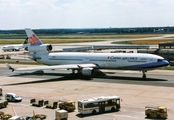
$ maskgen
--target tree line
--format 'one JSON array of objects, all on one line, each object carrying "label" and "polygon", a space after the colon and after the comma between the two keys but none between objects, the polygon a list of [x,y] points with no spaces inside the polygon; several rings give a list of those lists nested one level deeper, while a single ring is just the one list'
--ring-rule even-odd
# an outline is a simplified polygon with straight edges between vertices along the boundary
[{"label": "tree line", "polygon": [[[77,29],[73,28],[65,29],[34,29],[33,31],[37,34],[56,35],[54,34],[134,34],[139,33],[143,34],[150,33],[173,33],[174,31],[174,27],[136,27],[134,28],[86,28],[82,29],[82,28]],[[20,29],[22,30],[0,30],[0,34],[25,34],[25,33],[24,29]]]}]

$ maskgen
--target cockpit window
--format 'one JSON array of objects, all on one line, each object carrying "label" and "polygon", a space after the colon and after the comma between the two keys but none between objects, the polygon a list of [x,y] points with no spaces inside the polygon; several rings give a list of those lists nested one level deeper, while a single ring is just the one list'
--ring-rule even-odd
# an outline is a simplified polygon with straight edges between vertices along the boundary
[{"label": "cockpit window", "polygon": [[156,61],[161,62],[163,61],[163,59],[159,59]]}]

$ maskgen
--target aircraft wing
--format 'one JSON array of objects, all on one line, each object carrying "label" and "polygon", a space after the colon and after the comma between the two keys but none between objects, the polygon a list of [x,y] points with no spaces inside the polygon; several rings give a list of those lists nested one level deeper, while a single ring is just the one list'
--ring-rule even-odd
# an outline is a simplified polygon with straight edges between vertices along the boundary
[{"label": "aircraft wing", "polygon": [[13,67],[6,63],[6,64],[8,68],[9,69],[13,71],[11,72],[16,71],[35,71],[44,70],[48,70],[63,69],[75,69],[90,68],[97,68],[98,66],[94,64],[74,64],[60,65],[46,66],[39,66],[35,67],[21,68],[13,68]]}]

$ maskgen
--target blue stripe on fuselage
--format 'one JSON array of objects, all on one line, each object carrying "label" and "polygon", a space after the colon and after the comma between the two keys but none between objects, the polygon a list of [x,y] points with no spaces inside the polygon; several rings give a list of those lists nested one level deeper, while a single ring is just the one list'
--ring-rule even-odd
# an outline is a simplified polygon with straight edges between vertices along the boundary
[{"label": "blue stripe on fuselage", "polygon": [[154,68],[168,66],[169,64],[170,63],[166,60],[164,60],[160,62],[147,63],[147,64],[134,65],[130,66],[119,67],[119,69],[123,69],[134,70],[149,69],[153,69]]}]

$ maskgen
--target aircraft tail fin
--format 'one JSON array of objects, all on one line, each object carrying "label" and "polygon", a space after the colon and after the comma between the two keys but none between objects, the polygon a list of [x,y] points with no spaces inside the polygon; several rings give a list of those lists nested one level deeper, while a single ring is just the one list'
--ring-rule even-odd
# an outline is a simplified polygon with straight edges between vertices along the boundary
[{"label": "aircraft tail fin", "polygon": [[23,44],[28,44],[28,37],[24,40]]},{"label": "aircraft tail fin", "polygon": [[37,36],[30,28],[26,28],[25,31],[27,35],[28,39],[29,37],[30,45],[34,46],[37,45],[41,45],[42,43],[42,42]]}]

